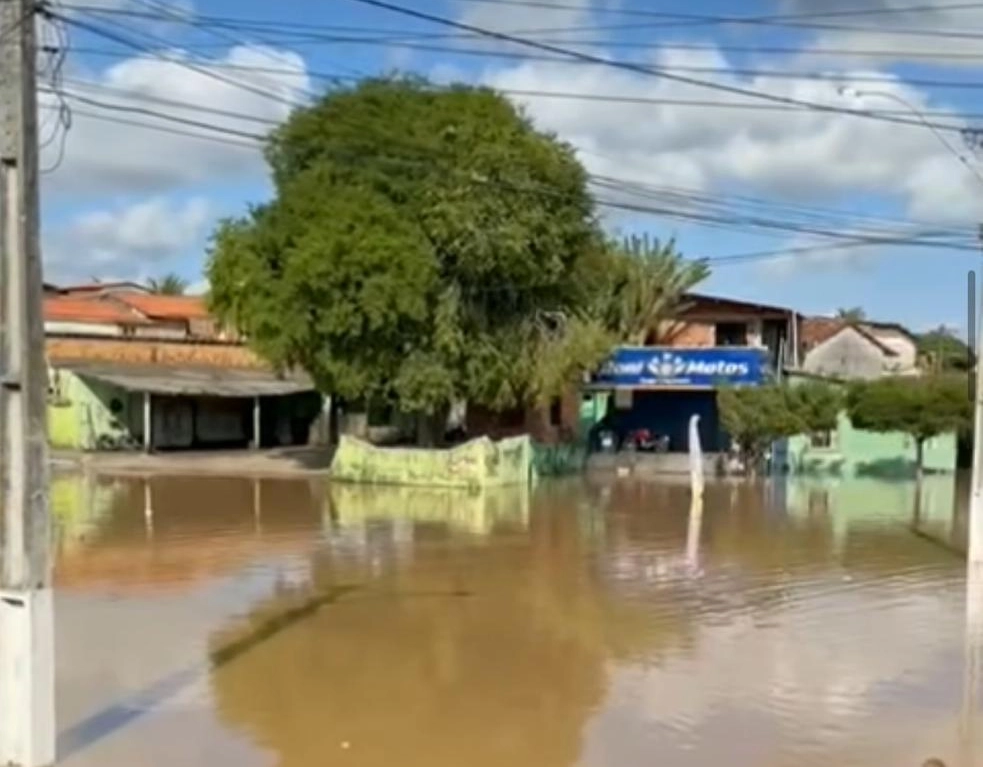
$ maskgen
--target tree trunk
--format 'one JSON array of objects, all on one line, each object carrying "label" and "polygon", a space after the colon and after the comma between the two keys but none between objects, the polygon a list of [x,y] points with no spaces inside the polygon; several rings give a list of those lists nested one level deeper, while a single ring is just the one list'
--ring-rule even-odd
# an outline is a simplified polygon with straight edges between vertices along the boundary
[{"label": "tree trunk", "polygon": [[329,446],[334,446],[338,444],[340,433],[341,399],[335,396],[331,396],[329,404],[327,442]]},{"label": "tree trunk", "polygon": [[924,475],[923,457],[924,449],[924,438],[917,438],[915,442],[916,451],[915,466],[916,487],[920,490]]}]

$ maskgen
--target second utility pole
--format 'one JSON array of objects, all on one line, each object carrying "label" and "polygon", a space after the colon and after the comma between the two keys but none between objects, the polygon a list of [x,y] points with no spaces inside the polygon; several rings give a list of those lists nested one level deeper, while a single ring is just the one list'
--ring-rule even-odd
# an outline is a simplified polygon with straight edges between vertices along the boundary
[{"label": "second utility pole", "polygon": [[36,72],[35,0],[0,0],[0,501],[3,510],[0,519],[0,766],[45,767],[55,762],[53,602],[51,584],[51,532],[47,488],[46,410],[47,378],[42,310]]}]

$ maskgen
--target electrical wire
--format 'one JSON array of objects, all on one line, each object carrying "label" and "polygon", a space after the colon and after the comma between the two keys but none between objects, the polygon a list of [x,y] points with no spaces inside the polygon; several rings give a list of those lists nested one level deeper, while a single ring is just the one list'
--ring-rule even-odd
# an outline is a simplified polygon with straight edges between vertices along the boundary
[{"label": "electrical wire", "polygon": [[[200,66],[194,62],[175,57],[164,57],[148,48],[143,44],[80,19],[55,14],[55,17],[72,26],[76,27],[89,33],[118,43],[144,54],[150,54],[169,62],[195,72],[200,75],[248,92],[267,98],[293,108],[303,106],[302,102],[287,98],[278,93],[266,90],[248,83],[236,80],[225,76],[219,72]],[[213,65],[215,69],[221,69],[221,64]],[[143,33],[147,37],[153,38],[154,36]]]},{"label": "electrical wire", "polygon": [[[810,235],[827,238],[834,242],[882,244],[899,240],[899,235],[888,236],[882,234],[852,233],[749,215],[728,215],[702,211],[693,211],[665,206],[654,206],[598,197],[594,199],[599,206],[611,209],[675,219],[693,223],[734,228],[744,231],[751,229]],[[261,134],[251,134],[219,126],[205,125],[201,122],[141,109],[140,114],[232,137],[240,141],[244,138],[255,141],[254,147],[260,146],[264,138]],[[930,236],[936,238],[947,233],[920,233],[916,239],[906,233],[905,242],[922,247],[977,251],[968,234],[965,243],[926,239]],[[556,197],[562,193],[543,187],[511,184],[507,182],[469,177],[469,181],[501,187],[517,193]],[[384,155],[372,159],[396,165],[432,165],[432,158]],[[358,161],[359,156],[353,155],[348,160]],[[90,99],[89,104],[103,105]]]},{"label": "electrical wire", "polygon": [[[427,20],[439,25],[471,31],[495,39],[526,47],[622,70],[706,89],[799,107],[817,112],[842,114],[906,125],[924,125],[922,120],[880,114],[876,115],[864,110],[846,108],[787,96],[783,96],[745,87],[729,85],[668,72],[660,68],[617,59],[612,59],[491,30],[426,12],[416,10],[382,0],[351,0],[359,4],[389,11],[421,20]],[[962,132],[963,128],[943,123],[931,123],[938,130]]]},{"label": "electrical wire", "polygon": [[[660,70],[669,73],[698,74],[716,74],[734,77],[752,77],[761,79],[828,82],[832,84],[853,83],[869,83],[889,85],[896,85],[899,78],[888,75],[856,74],[844,71],[819,72],[745,67],[721,67],[668,65],[660,66]],[[356,41],[340,39],[325,39],[324,44],[382,46],[449,55],[521,61],[535,61],[586,66],[598,66],[593,62],[568,60],[558,56],[545,56],[490,49],[478,49],[383,41],[368,39]],[[983,90],[983,83],[976,80],[959,80],[915,77],[905,79],[904,84],[914,87],[961,90]],[[281,73],[287,74],[289,70],[270,68],[239,66],[256,72]],[[114,52],[98,49],[80,49],[79,53],[113,56]],[[310,76],[317,77],[316,73],[307,72]],[[270,46],[275,42],[263,41]]]},{"label": "electrical wire", "polygon": [[[592,174],[590,178],[591,184],[605,190],[623,193],[646,199],[675,202],[697,206],[716,206],[716,209],[731,208],[740,205],[752,210],[779,210],[788,215],[804,217],[813,222],[840,225],[846,220],[893,224],[922,224],[883,217],[849,214],[836,210],[774,202],[752,197],[736,195],[731,196],[709,195],[696,190],[651,184]],[[186,112],[195,112],[229,118],[237,121],[252,122],[271,128],[280,125],[279,121],[245,113],[199,105],[184,101],[162,98],[80,80],[68,80],[73,87],[148,104],[171,107]],[[176,116],[123,104],[105,102],[72,92],[65,92],[66,98],[114,111],[133,112],[174,122]],[[201,123],[195,120],[190,122],[207,130],[225,131],[228,126]],[[262,140],[261,134],[247,133],[246,138]],[[960,231],[967,236],[974,236],[974,232],[968,229]],[[235,134],[245,133],[236,129]]]},{"label": "electrical wire", "polygon": [[[214,16],[165,14],[122,8],[103,8],[95,6],[72,6],[91,15],[120,15],[182,22],[207,31],[217,26],[242,32],[278,30],[292,36],[284,39],[265,38],[265,43],[270,45],[337,44],[379,44],[466,55],[501,56],[503,52],[473,50],[419,45],[418,41],[447,39],[470,40],[480,39],[481,35],[463,31],[391,36],[397,31],[337,25],[323,25]],[[638,31],[655,25],[634,23],[621,25],[595,25],[577,27],[510,30],[508,34],[538,35],[540,42],[607,48],[633,48],[649,50],[697,50],[754,54],[793,55],[808,51],[810,55],[864,57],[904,60],[927,59],[931,60],[970,61],[983,59],[983,55],[966,52],[894,50],[878,49],[827,49],[805,46],[798,48],[767,46],[702,45],[670,42],[656,46],[629,40],[572,40],[541,36],[564,32],[597,32],[605,29]],[[863,13],[896,13],[902,8],[866,9]],[[344,31],[374,34],[372,38],[337,35]],[[722,23],[731,17],[705,17],[708,22]],[[790,18],[790,16],[754,17],[760,20]],[[203,48],[220,46],[199,43],[188,47]],[[930,6],[912,6],[908,10],[928,10]],[[800,18],[818,14],[799,14]],[[840,10],[829,14],[847,13]],[[861,27],[862,31],[877,31]]]},{"label": "electrical wire", "polygon": [[[613,103],[660,106],[670,106],[768,112],[799,112],[800,108],[781,105],[742,101],[736,102],[702,99],[667,98],[595,93],[506,88],[495,87],[496,92],[511,96],[533,99],[545,99],[568,100],[601,103]],[[308,70],[304,73],[309,77],[333,85],[339,85],[373,78]],[[271,68],[247,65],[232,65],[223,63],[221,68],[256,73],[290,76],[296,74],[296,70],[284,68]],[[983,119],[983,112],[972,112],[925,109],[921,114],[965,120]],[[113,91],[136,98],[144,97],[133,92],[78,80],[68,80],[73,84],[85,87],[98,87],[103,90]],[[886,109],[869,109],[870,114],[903,115],[910,114],[910,110]],[[435,88],[448,87],[452,83],[434,83]],[[236,114],[235,116],[245,119],[267,120]]]},{"label": "electrical wire", "polygon": [[[730,25],[771,26],[813,30],[863,32],[892,35],[965,39],[983,39],[983,33],[969,32],[957,30],[907,29],[881,25],[877,27],[848,25],[802,20],[812,18],[834,17],[838,15],[875,15],[895,12],[892,8],[874,8],[843,11],[820,12],[813,14],[790,14],[782,16],[715,16],[687,13],[678,13],[633,9],[600,7],[593,11],[649,18],[657,18],[675,21],[677,26]],[[533,0],[460,0],[462,2],[554,10],[584,10],[583,6],[571,6]],[[979,10],[982,6],[978,3],[964,3],[947,6],[921,6],[921,11],[958,10]]]},{"label": "electrical wire", "polygon": [[[82,109],[74,109],[75,115],[86,118],[114,124],[136,127],[171,135],[193,138],[216,143],[227,146],[234,146],[256,150],[260,149],[263,145],[259,139],[249,141],[229,139],[216,135],[209,135],[198,132],[188,131],[144,121],[130,119]],[[41,109],[52,109],[48,106],[42,106]]]},{"label": "electrical wire", "polygon": [[[887,237],[854,237],[843,233],[841,242],[796,248],[784,248],[746,253],[720,255],[686,260],[703,262],[718,268],[755,262],[785,259],[800,254],[828,251],[838,252],[856,249],[892,245],[919,248],[943,249],[976,253],[976,247],[972,245],[951,244],[924,239],[933,234],[929,232]],[[142,121],[101,114],[81,109],[74,109],[76,115],[113,124],[132,126],[165,134],[191,138],[223,145],[256,151],[262,146],[258,140],[250,142],[194,132]],[[489,292],[494,292],[496,288],[491,288]]]},{"label": "electrical wire", "polygon": [[[807,20],[814,19],[849,17],[879,17],[929,12],[933,13],[983,9],[983,2],[942,5],[921,5],[905,7],[892,7],[751,16],[730,16],[667,12],[602,6],[591,9],[593,13],[610,14],[635,18],[659,19],[661,21],[647,24],[635,22],[608,29],[658,29],[734,25],[775,26],[808,29],[860,32],[873,32],[911,36],[981,39],[983,34],[960,30],[904,29],[823,23]],[[461,0],[466,2],[561,11],[584,11],[585,7],[524,0]],[[91,13],[106,13],[142,18],[160,18],[153,14],[126,8],[105,8],[89,5],[72,5],[71,9]],[[234,19],[237,25],[263,26],[287,26],[280,22],[244,19]],[[228,24],[228,17],[201,14],[198,18],[205,24]],[[508,34],[537,34],[545,30],[516,30]],[[595,27],[584,26],[576,29],[588,30]],[[294,24],[294,28],[305,26]]]},{"label": "electrical wire", "polygon": [[[902,241],[909,245],[976,250],[975,244],[967,248],[955,243],[928,241],[924,240],[925,235],[903,239],[865,236],[861,238],[844,232],[832,232],[789,225],[763,219],[751,219],[747,217],[739,219],[661,208],[622,203],[612,200],[599,199],[598,204],[614,208],[680,218],[712,225],[725,225],[737,223],[741,225],[792,231],[820,236],[840,238],[846,244],[868,245]],[[262,135],[233,130],[196,121],[137,108],[124,107],[121,111],[135,111],[142,114],[232,136],[239,139],[245,138],[255,141],[256,145],[242,144],[248,146],[257,146],[265,139]],[[89,98],[88,103],[105,108],[120,109],[120,105],[108,105]],[[161,127],[142,123],[142,127],[157,129]],[[197,138],[214,138],[198,134],[190,134]],[[838,248],[844,245],[833,245],[826,248]],[[852,110],[832,110],[852,112]],[[131,46],[133,41],[127,41]]]},{"label": "electrical wire", "polygon": [[[39,3],[35,11],[47,26],[41,27],[49,29],[54,33],[56,41],[54,46],[43,46],[44,52],[51,56],[51,63],[42,65],[39,74],[50,82],[50,91],[55,97],[58,104],[55,115],[54,126],[49,137],[39,142],[39,149],[43,149],[57,142],[56,156],[52,164],[40,170],[40,175],[49,175],[57,171],[64,161],[68,135],[72,125],[72,113],[70,107],[63,94],[63,72],[71,47],[71,39],[69,30],[52,11],[50,3]],[[54,7],[58,6],[59,0],[54,0]]]}]

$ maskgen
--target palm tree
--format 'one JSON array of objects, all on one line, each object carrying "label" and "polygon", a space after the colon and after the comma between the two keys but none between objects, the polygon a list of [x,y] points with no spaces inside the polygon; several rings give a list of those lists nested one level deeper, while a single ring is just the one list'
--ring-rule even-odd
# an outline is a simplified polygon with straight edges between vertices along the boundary
[{"label": "palm tree", "polygon": [[866,320],[866,312],[860,307],[853,307],[849,308],[841,308],[837,309],[836,316],[839,319],[849,323],[858,323]]},{"label": "palm tree", "polygon": [[151,293],[162,295],[179,296],[184,294],[188,287],[188,282],[175,273],[169,273],[159,278],[150,278],[146,284]]},{"label": "palm tree", "polygon": [[673,239],[663,243],[656,239],[633,236],[612,246],[613,257],[609,277],[611,284],[607,292],[604,314],[608,328],[617,336],[618,342],[631,345],[644,345],[653,336],[658,336],[662,325],[677,313],[686,293],[710,275],[706,262],[686,260],[677,251]]}]

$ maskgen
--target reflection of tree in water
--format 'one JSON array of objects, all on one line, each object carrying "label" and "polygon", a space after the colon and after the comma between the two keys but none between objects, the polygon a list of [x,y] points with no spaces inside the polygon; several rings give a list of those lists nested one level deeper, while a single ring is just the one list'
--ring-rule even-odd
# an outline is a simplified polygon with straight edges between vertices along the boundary
[{"label": "reflection of tree in water", "polygon": [[[350,762],[366,767],[379,765],[566,767],[577,762],[584,725],[605,694],[605,660],[632,652],[632,645],[658,642],[660,635],[678,633],[676,620],[662,616],[656,624],[612,607],[587,566],[587,546],[568,493],[537,496],[528,536],[492,536],[480,541],[453,539],[419,541],[413,556],[387,575],[337,597],[213,670],[213,686],[222,717],[279,753],[281,764],[302,767],[331,763],[345,741],[351,744]],[[214,647],[233,646],[281,613],[304,609],[304,594],[282,594],[256,610],[247,629],[232,629],[215,638]],[[352,581],[343,564],[322,558],[315,567],[319,584],[309,603]]]}]

